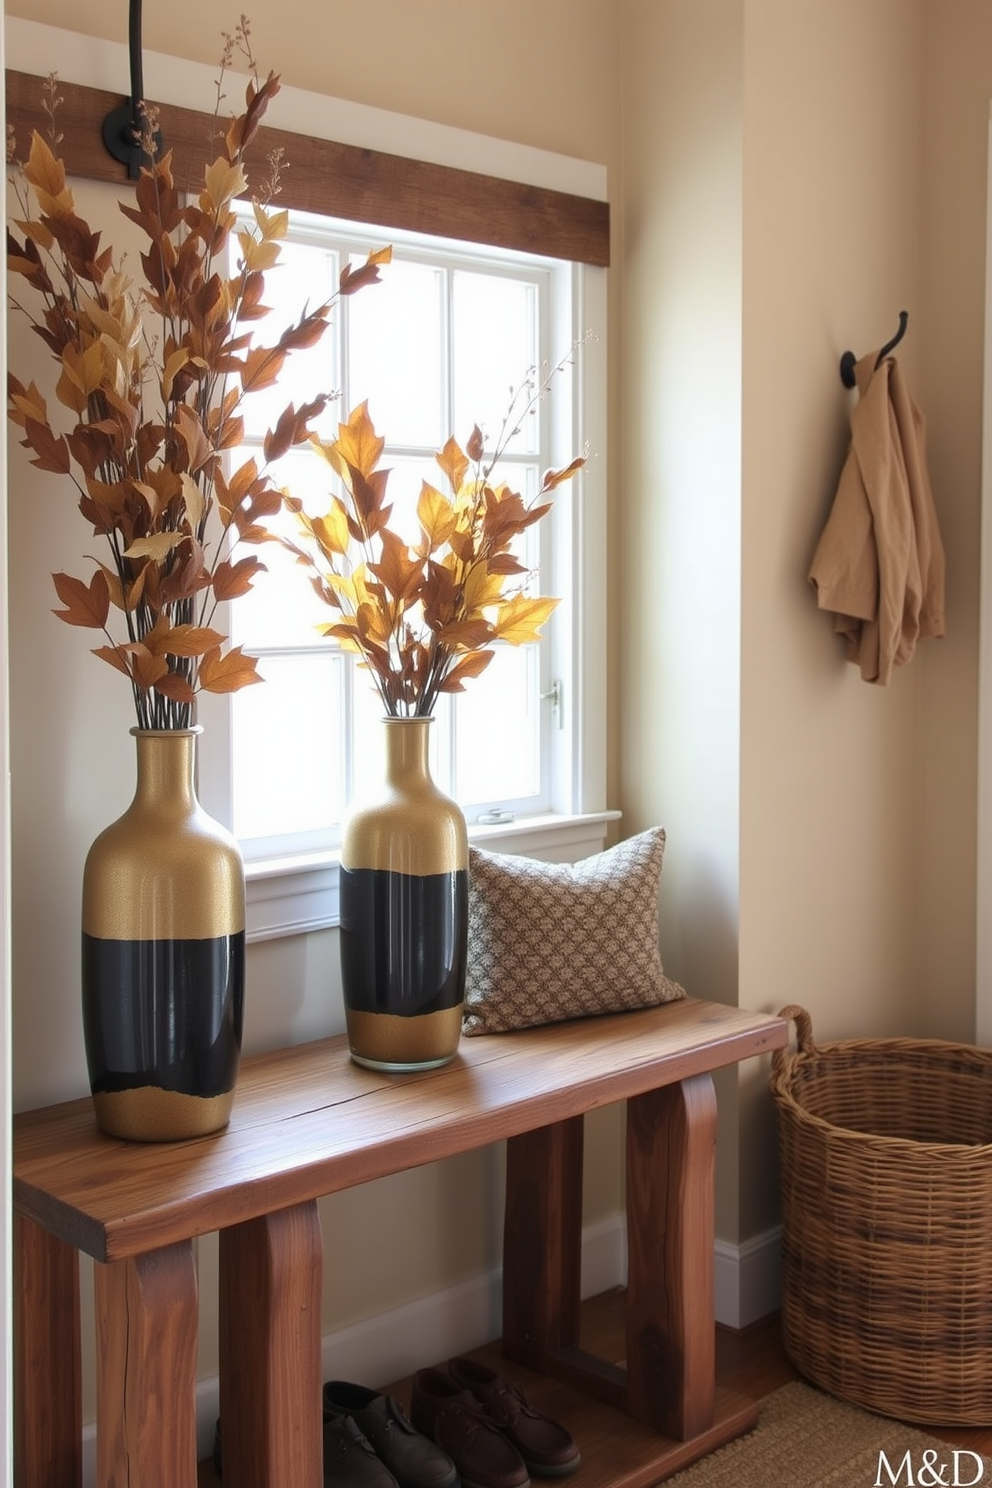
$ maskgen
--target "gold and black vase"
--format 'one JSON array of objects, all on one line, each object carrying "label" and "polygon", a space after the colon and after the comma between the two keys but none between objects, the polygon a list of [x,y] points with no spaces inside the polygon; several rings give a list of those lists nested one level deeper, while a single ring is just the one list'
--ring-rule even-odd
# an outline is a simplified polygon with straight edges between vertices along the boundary
[{"label": "gold and black vase", "polygon": [[137,749],[137,783],[131,807],[93,842],[84,869],[82,915],[82,997],[84,1034],[91,1089],[98,1124],[109,1134],[137,1141],[182,1140],[220,1130],[229,1120],[240,1059],[244,990],[245,897],[243,863],[236,840],[201,808],[195,792],[195,746],[199,728],[155,731],[132,729]]},{"label": "gold and black vase", "polygon": [[340,947],[343,991],[350,1050],[355,1062],[375,1069],[397,1072],[438,1067],[455,1057],[460,1037],[465,986],[468,903],[468,838],[463,813],[432,781],[428,757],[430,717],[385,718],[385,793],[377,803],[352,809],[344,826],[340,880]]}]

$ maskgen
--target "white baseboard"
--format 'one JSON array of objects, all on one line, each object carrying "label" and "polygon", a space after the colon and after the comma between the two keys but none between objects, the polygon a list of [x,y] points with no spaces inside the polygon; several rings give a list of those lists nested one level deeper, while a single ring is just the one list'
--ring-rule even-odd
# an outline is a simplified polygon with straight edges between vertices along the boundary
[{"label": "white baseboard", "polygon": [[717,1238],[715,1245],[715,1310],[717,1322],[731,1328],[741,1329],[779,1309],[781,1294],[781,1258],[782,1228],[778,1226],[736,1246]]},{"label": "white baseboard", "polygon": [[[498,1337],[501,1327],[502,1287],[499,1269],[324,1335],[322,1346],[322,1376],[379,1384],[407,1376],[427,1363],[439,1362]],[[717,1322],[737,1329],[778,1308],[781,1231],[776,1229],[736,1247],[718,1239],[715,1248],[715,1297]],[[625,1216],[617,1213],[583,1231],[581,1292],[583,1297],[596,1295],[626,1282]],[[214,1376],[198,1381],[196,1398],[198,1458],[209,1456],[219,1407],[219,1380]],[[95,1426],[90,1422],[84,1429],[83,1488],[95,1484]]]}]

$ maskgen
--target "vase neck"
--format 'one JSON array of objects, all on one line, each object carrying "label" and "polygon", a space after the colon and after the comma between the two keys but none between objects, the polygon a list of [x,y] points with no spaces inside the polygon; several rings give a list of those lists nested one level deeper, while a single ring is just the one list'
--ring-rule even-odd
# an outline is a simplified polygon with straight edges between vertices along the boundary
[{"label": "vase neck", "polygon": [[409,718],[387,718],[383,720],[385,733],[386,779],[392,786],[401,786],[415,781],[430,782],[429,755],[429,731],[433,719],[429,716]]},{"label": "vase neck", "polygon": [[130,730],[136,739],[137,772],[135,802],[145,804],[169,804],[174,810],[193,809],[197,805],[194,780],[196,738],[200,732],[199,728],[160,731]]}]

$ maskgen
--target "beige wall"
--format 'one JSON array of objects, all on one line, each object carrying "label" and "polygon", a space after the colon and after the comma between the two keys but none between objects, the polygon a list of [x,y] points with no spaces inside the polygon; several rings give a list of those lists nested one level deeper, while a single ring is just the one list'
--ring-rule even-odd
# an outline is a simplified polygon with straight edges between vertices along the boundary
[{"label": "beige wall", "polygon": [[[621,795],[629,828],[660,818],[671,828],[661,917],[668,965],[691,989],[771,1011],[792,1000],[809,1006],[820,1038],[888,1031],[973,1036],[977,586],[986,123],[992,75],[989,7],[952,0],[632,0],[624,7],[622,473],[615,509],[623,581],[616,584],[623,633]],[[948,555],[948,639],[929,643],[887,690],[867,687],[844,661],[804,579],[846,449],[849,400],[837,373],[842,350],[867,351],[892,335],[901,308],[910,311],[910,333],[899,355],[930,421],[931,466]],[[754,1236],[776,1218],[774,1134],[762,1067],[750,1064],[721,1096],[721,1230],[732,1238]],[[740,605],[727,565],[739,540]]]},{"label": "beige wall", "polygon": [[[259,58],[296,84],[606,163],[613,206],[615,252],[610,295],[610,802],[624,809],[624,832],[661,820],[669,829],[662,916],[666,966],[695,992],[761,1009],[802,1000],[821,1038],[894,1030],[969,1036],[973,1027],[975,742],[981,377],[986,126],[992,81],[992,20],[986,0],[440,0],[385,0],[369,9],[288,0],[251,19]],[[85,846],[118,806],[130,768],[126,699],[75,638],[51,619],[47,574],[81,549],[51,490],[15,459],[10,480],[16,1101],[22,1105],[79,1093],[84,1082],[75,988],[77,884]],[[844,662],[804,580],[844,451],[849,403],[836,371],[842,349],[868,350],[891,334],[900,308],[911,312],[902,360],[929,418],[933,476],[948,555],[949,632],[883,690],[866,687]],[[488,1157],[454,1175],[433,1171],[335,1203],[335,1269],[327,1315],[339,1324],[486,1268],[496,1254],[492,1196],[499,1164]],[[721,1084],[719,1232],[734,1241],[775,1221],[774,1140],[762,1068]],[[251,950],[248,1045],[319,1033],[321,987],[334,973],[333,934]],[[146,46],[212,62],[227,8],[181,0],[145,15]],[[123,40],[118,0],[14,0],[7,12]],[[593,1213],[616,1205],[618,1144],[613,1127],[595,1139]],[[390,1216],[402,1205],[417,1243],[389,1253]]]},{"label": "beige wall", "polygon": [[[621,698],[621,801],[629,831],[661,821],[669,832],[662,890],[662,943],[666,966],[693,994],[735,1004],[738,996],[738,902],[742,209],[742,6],[739,0],[631,0],[624,10],[621,393],[621,480],[612,493],[619,566],[615,589]],[[734,1083],[728,1076],[720,1087],[719,1226],[726,1238],[737,1238],[737,1188]]]}]

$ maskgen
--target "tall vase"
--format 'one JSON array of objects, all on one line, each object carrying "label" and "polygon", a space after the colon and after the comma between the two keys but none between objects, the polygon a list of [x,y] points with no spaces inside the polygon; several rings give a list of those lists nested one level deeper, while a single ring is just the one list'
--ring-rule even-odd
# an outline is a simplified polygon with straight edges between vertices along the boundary
[{"label": "tall vase", "polygon": [[243,1017],[245,901],[243,862],[235,839],[200,807],[195,790],[195,747],[200,728],[155,731],[131,729],[136,740],[137,778],[134,798],[126,813],[96,837],[84,868],[82,914],[82,997],[85,1046],[95,1112],[99,1126],[111,1135],[138,1141],[182,1140],[218,1131],[229,1121],[239,1064]]},{"label": "tall vase", "polygon": [[385,719],[385,783],[381,800],[352,809],[344,826],[340,883],[340,951],[345,1011],[352,1058],[360,1064],[385,1071],[407,1071],[442,1066],[456,1055],[460,1037],[465,984],[468,902],[468,842],[464,817],[457,805],[437,788],[430,775],[428,755],[430,717]]}]

